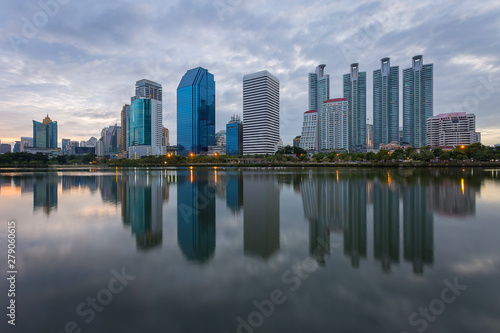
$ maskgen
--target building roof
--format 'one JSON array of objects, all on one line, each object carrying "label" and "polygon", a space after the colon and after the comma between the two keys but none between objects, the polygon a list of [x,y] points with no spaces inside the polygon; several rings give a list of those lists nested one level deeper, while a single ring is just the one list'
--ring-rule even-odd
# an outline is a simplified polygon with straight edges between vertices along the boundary
[{"label": "building roof", "polygon": [[315,110],[310,110],[308,111],[304,112],[306,113],[314,113],[318,111]]},{"label": "building roof", "polygon": [[330,99],[325,101],[324,103],[334,102],[347,101],[347,99],[345,98],[337,98],[333,99]]}]

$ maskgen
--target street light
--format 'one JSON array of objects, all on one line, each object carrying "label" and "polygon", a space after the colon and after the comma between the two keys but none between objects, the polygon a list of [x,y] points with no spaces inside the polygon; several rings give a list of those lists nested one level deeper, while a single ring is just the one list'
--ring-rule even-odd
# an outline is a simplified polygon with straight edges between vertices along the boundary
[{"label": "street light", "polygon": [[190,153],[190,155],[188,156],[193,157],[194,155],[194,153]]},{"label": "street light", "polygon": [[214,154],[215,158],[216,157],[219,155],[216,151]]},{"label": "street light", "polygon": [[168,153],[167,156],[169,159],[171,157],[171,153]]}]

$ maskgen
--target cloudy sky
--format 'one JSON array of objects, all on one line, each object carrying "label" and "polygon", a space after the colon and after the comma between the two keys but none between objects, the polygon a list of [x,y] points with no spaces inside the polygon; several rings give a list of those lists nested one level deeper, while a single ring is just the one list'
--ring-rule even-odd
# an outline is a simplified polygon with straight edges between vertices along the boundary
[{"label": "cloudy sky", "polygon": [[346,1],[180,0],[138,2],[129,0],[100,1],[52,0],[1,0],[0,25],[0,141],[11,144],[22,136],[32,136],[32,119],[41,121],[47,114],[59,123],[59,139],[87,140],[91,136],[99,137],[103,127],[118,123],[122,105],[130,102],[136,80],[146,78],[162,83],[164,96],[163,113],[164,125],[171,130],[171,144],[176,144],[176,88],[183,74],[193,67],[202,66],[215,75],[217,89],[216,104],[216,130],[223,129],[233,113],[242,115],[242,76],[265,68],[280,78],[281,100],[281,136],[285,144],[291,144],[293,137],[300,135],[302,115],[307,109],[307,74],[323,62],[331,79],[331,97],[342,97],[342,74],[349,72],[349,63],[358,62],[361,70],[367,72],[367,121],[372,123],[372,72],[380,66],[380,58],[391,57],[391,65],[399,65],[401,70],[411,66],[411,56],[423,54],[425,63],[434,63],[434,114],[457,111],[474,112],[477,117],[477,130],[482,132],[482,142],[488,145],[500,143],[500,1]]}]

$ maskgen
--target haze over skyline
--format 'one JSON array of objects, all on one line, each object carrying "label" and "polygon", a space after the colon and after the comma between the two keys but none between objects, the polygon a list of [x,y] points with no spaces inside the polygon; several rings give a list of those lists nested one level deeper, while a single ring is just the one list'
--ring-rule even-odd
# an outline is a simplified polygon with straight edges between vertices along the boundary
[{"label": "haze over skyline", "polygon": [[216,131],[223,129],[233,113],[242,116],[242,79],[245,74],[268,70],[280,79],[280,133],[284,144],[291,144],[294,137],[301,134],[303,112],[308,110],[307,74],[314,71],[317,65],[326,64],[325,73],[330,74],[331,98],[342,97],[342,75],[348,72],[350,63],[359,62],[360,70],[367,72],[367,115],[369,124],[373,122],[372,107],[373,71],[380,68],[380,58],[390,57],[392,66],[400,66],[400,82],[403,69],[411,66],[411,57],[422,53],[425,63],[434,63],[434,114],[459,111],[476,113],[477,129],[482,135],[482,143],[489,145],[500,143],[500,57],[500,3],[488,1],[421,1],[417,4],[392,1],[374,1],[344,2],[291,0],[284,5],[279,1],[197,0],[138,3],[126,0],[103,3],[96,1],[44,0],[40,3],[58,4],[45,7],[46,15],[38,1],[30,0],[5,3],[0,16],[0,134],[1,143],[13,143],[22,136],[32,136],[32,120],[41,121],[47,114],[58,123],[58,139],[87,140],[90,136],[100,137],[101,128],[120,123],[120,111],[134,93],[135,81],[145,78],[161,83],[163,90],[163,125],[170,130],[171,144],[176,144],[176,88],[186,70],[201,66],[214,74],[216,83]]}]

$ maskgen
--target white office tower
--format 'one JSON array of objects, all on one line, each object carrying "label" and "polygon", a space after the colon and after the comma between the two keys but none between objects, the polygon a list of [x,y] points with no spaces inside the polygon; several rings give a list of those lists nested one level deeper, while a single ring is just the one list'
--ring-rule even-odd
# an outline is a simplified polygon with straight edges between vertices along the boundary
[{"label": "white office tower", "polygon": [[320,117],[320,151],[327,151],[343,149],[348,150],[349,148],[349,132],[348,101],[344,98],[329,99],[323,103],[322,110]]},{"label": "white office tower", "polygon": [[318,129],[319,125],[318,112],[315,110],[309,110],[304,113],[303,125],[300,140],[300,148],[301,148],[309,152],[314,152],[318,150]]},{"label": "white office tower", "polygon": [[130,114],[127,123],[127,136],[130,158],[136,158],[149,155],[161,155],[166,154],[166,148],[162,146],[162,86],[155,82],[145,79],[136,82],[135,89],[135,96],[131,98]]},{"label": "white office tower", "polygon": [[430,117],[426,120],[427,144],[432,147],[440,147],[451,146],[468,145],[479,141],[476,140],[480,139],[480,134],[476,132],[475,119],[475,115],[462,112],[457,113],[446,113]]},{"label": "white office tower", "polygon": [[277,147],[280,139],[279,126],[279,112],[280,108],[279,93],[279,79],[266,70],[243,76],[243,152],[244,155],[267,154],[273,154],[277,151]]}]

